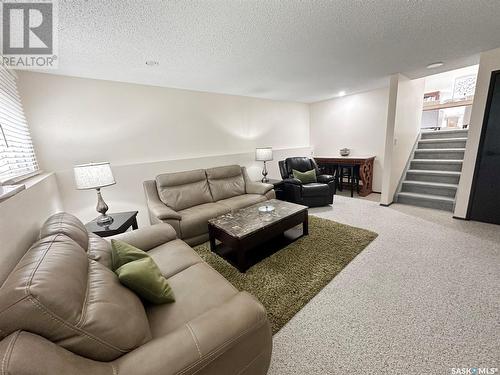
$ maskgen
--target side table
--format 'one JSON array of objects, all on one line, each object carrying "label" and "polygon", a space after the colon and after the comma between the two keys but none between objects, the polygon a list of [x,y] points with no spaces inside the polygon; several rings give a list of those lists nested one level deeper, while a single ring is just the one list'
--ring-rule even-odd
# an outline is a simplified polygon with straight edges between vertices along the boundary
[{"label": "side table", "polygon": [[126,232],[131,226],[133,230],[138,229],[137,218],[138,211],[133,211],[129,212],[124,212],[107,214],[113,218],[113,222],[108,225],[104,226],[97,224],[97,218],[85,224],[85,226],[89,232],[91,232],[101,237],[107,237]]}]

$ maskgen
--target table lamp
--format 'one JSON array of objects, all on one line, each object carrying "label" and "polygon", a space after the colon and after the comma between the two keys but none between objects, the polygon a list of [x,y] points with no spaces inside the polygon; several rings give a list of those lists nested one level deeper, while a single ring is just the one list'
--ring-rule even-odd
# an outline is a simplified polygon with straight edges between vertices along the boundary
[{"label": "table lamp", "polygon": [[272,148],[270,147],[265,147],[261,148],[256,148],[255,153],[255,160],[258,161],[263,161],[264,165],[262,173],[263,177],[261,181],[265,183],[269,182],[269,180],[267,177],[268,171],[267,173],[266,161],[272,161],[273,159],[273,155]]},{"label": "table lamp", "polygon": [[106,214],[108,207],[104,201],[101,194],[100,189],[107,186],[113,185],[116,183],[113,176],[109,162],[105,162],[101,163],[92,163],[74,166],[74,172],[76,188],[79,190],[96,189],[98,200],[96,209],[101,215],[97,220],[97,224],[102,225],[108,225],[113,222],[113,218]]}]

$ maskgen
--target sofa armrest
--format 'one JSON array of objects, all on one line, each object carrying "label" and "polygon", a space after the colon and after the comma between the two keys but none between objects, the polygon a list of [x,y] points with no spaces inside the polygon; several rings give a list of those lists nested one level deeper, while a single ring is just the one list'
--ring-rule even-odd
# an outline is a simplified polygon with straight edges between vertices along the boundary
[{"label": "sofa armrest", "polygon": [[302,182],[299,179],[295,178],[286,178],[288,179],[284,179],[283,182],[285,184],[290,184],[302,186]]},{"label": "sofa armrest", "polygon": [[282,180],[284,181],[284,185],[285,199],[288,201],[297,203],[301,203],[302,199],[302,193],[303,185],[301,181],[295,178],[290,178]]},{"label": "sofa armrest", "polygon": [[40,336],[24,331],[17,331],[3,339],[0,343],[0,356],[3,360],[1,374],[50,375],[58,374],[73,375],[90,374],[97,375],[113,375],[117,373],[113,363],[108,363],[91,360],[73,353]]},{"label": "sofa armrest", "polygon": [[260,182],[246,181],[246,192],[249,194],[257,194],[264,195],[275,187],[273,184],[264,183]]},{"label": "sofa armrest", "polygon": [[202,369],[208,367],[213,374],[236,374],[249,367],[255,371],[249,372],[255,375],[266,375],[270,360],[272,345],[272,336],[265,310],[257,300],[246,292],[242,292],[237,294],[223,304],[208,311],[169,333],[163,336],[159,336],[135,350],[123,356],[115,361],[118,367],[118,374],[129,375],[142,373],[147,374],[191,374],[198,373]]},{"label": "sofa armrest", "polygon": [[167,242],[171,241],[177,238],[176,232],[172,226],[165,223],[161,223],[120,234],[105,238],[110,240],[115,239],[123,241],[144,251],[148,251]]},{"label": "sofa armrest", "polygon": [[332,181],[336,179],[335,178],[333,175],[322,174],[317,176],[317,181],[321,183],[325,183],[327,184]]},{"label": "sofa armrest", "polygon": [[245,190],[247,194],[256,194],[265,195],[274,188],[274,185],[266,183],[252,181],[249,176],[247,171],[245,167],[242,167],[242,171],[245,183]]},{"label": "sofa armrest", "polygon": [[160,200],[156,186],[156,182],[153,180],[148,180],[143,182],[143,185],[146,197],[147,204],[150,214],[150,216],[155,217],[158,221],[169,220],[180,220],[181,216],[175,211],[166,205]]},{"label": "sofa armrest", "polygon": [[148,201],[148,210],[149,208],[151,214],[160,220],[167,220],[171,219],[176,220],[181,220],[181,215],[169,207],[164,204],[163,202],[159,201],[158,202]]}]

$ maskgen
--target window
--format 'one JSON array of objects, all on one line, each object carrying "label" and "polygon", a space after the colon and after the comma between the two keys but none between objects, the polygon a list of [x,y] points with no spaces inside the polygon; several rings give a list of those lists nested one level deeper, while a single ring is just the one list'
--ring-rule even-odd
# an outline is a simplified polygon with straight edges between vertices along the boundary
[{"label": "window", "polygon": [[13,183],[23,178],[37,173],[39,170],[33,145],[18,91],[15,73],[8,70],[0,65],[0,185]]}]

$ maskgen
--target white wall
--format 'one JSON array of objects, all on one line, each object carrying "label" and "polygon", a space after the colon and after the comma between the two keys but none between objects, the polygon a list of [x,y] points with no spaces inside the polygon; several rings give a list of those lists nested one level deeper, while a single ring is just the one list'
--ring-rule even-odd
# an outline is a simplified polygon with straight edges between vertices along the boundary
[{"label": "white wall", "polygon": [[309,154],[309,108],[307,104],[275,101],[106,81],[77,78],[19,71],[19,88],[41,167],[56,173],[65,210],[75,214],[85,221],[98,215],[94,210],[96,202],[95,191],[75,191],[72,178],[72,165],[90,162],[111,161],[117,184],[102,191],[111,211],[140,210],[139,220],[141,225],[147,224],[147,215],[141,182],[163,172],[237,163],[251,167],[252,176],[258,178],[261,165],[253,160],[254,148],[260,146],[271,146],[279,151],[269,167],[271,177],[278,177],[277,160],[286,156]]},{"label": "white wall", "polygon": [[26,189],[0,203],[0,249],[2,259],[0,263],[0,286],[9,272],[16,264],[24,253],[36,240],[41,226],[50,215],[61,210],[62,206],[56,181],[54,174],[48,174],[30,179]]},{"label": "white wall", "polygon": [[[411,155],[420,130],[423,105],[423,97],[425,85],[425,80],[421,79],[411,80],[400,74],[391,77],[391,90],[397,90],[397,94],[391,93],[392,97],[388,111],[392,113],[388,117],[389,119],[394,118],[393,124],[388,121],[387,127],[384,165],[385,177],[382,189],[381,204],[388,204],[392,203],[400,181]],[[395,105],[395,109],[390,107]]]},{"label": "white wall", "polygon": [[466,218],[467,211],[478,149],[489,87],[492,71],[500,70],[500,48],[482,53],[481,54],[473,106],[472,107],[471,118],[463,165],[462,172],[456,197],[454,216],[460,218]]},{"label": "white wall", "polygon": [[[117,184],[106,188],[101,191],[105,200],[110,207],[110,212],[139,210],[138,220],[140,227],[149,224],[142,183],[145,180],[153,179],[157,175],[162,173],[182,171],[201,168],[205,168],[231,164],[243,165],[249,167],[249,173],[256,181],[261,179],[262,163],[254,161],[254,152],[223,155],[216,156],[184,159],[135,164],[117,165],[113,166],[113,171]],[[64,210],[73,213],[86,222],[97,216],[95,209],[97,201],[96,192],[92,190],[86,191],[77,191],[74,187],[72,170],[64,170],[56,173],[64,203]],[[291,149],[279,150],[274,151],[274,161],[269,169],[269,177],[280,178],[276,162],[290,156],[309,156],[311,152],[309,147]]]},{"label": "white wall", "polygon": [[338,156],[340,149],[346,147],[351,149],[351,156],[375,156],[373,190],[379,192],[381,191],[382,183],[385,135],[386,128],[389,88],[383,88],[376,90],[370,91],[316,103],[310,105],[311,145],[316,156]]}]

